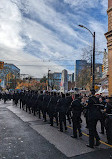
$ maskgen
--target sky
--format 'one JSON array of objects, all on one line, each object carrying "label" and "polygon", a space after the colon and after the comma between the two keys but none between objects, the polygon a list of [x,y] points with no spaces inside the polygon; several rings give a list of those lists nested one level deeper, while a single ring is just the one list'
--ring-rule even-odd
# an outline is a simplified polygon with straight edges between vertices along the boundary
[{"label": "sky", "polygon": [[[93,41],[92,36],[88,31],[78,26],[80,24],[85,26],[91,30],[92,32],[96,31],[96,51],[104,52],[104,48],[107,48],[107,43],[106,39],[104,35],[108,30],[108,22],[107,9],[108,5],[107,0],[0,0],[0,60],[8,63],[12,63],[21,69],[21,74],[28,74],[32,76],[39,78],[47,74],[49,68],[53,72],[60,72],[64,69],[67,69],[69,73],[73,73],[75,69],[75,61],[82,59],[82,54],[84,48],[88,50],[92,45]],[[96,62],[101,62],[102,53],[96,58]]]}]

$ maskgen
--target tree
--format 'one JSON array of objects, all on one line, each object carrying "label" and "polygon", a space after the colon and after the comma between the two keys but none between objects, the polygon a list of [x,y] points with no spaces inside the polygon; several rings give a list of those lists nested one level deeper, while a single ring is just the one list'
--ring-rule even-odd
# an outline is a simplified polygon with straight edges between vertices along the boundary
[{"label": "tree", "polygon": [[46,76],[42,76],[44,77],[40,80],[40,83],[46,83],[48,79],[47,80]]},{"label": "tree", "polygon": [[76,80],[77,83],[77,87],[79,88],[83,88],[81,89],[85,88],[84,89],[88,87],[91,88],[91,82],[92,68],[92,62],[91,64],[92,60],[92,48],[90,47],[86,48],[83,48],[82,51],[82,56],[81,54],[82,59],[80,60],[86,60],[88,64],[84,66],[83,67],[81,71],[80,70],[79,74],[77,78],[77,82]]}]

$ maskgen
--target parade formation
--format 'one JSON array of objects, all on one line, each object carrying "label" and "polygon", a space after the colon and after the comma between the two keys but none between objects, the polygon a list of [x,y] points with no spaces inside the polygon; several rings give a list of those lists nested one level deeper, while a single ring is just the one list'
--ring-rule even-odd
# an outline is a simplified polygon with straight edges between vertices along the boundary
[{"label": "parade formation", "polygon": [[13,100],[13,105],[17,106],[17,105],[22,109],[31,114],[31,113],[44,121],[45,123],[48,119],[50,122],[50,126],[54,126],[53,125],[55,121],[58,127],[59,127],[59,131],[64,132],[62,131],[67,131],[67,125],[66,120],[67,122],[67,119],[69,124],[73,123],[73,135],[70,137],[75,138],[82,137],[81,125],[82,121],[82,115],[84,115],[86,122],[86,127],[89,131],[89,144],[87,144],[88,147],[93,148],[95,147],[93,146],[98,146],[101,144],[99,134],[98,136],[97,128],[97,124],[99,120],[101,124],[101,134],[105,134],[105,130],[106,131],[107,141],[108,144],[112,145],[112,123],[111,119],[112,113],[112,111],[111,98],[99,96],[95,96],[95,91],[91,90],[91,94],[89,96],[78,94],[73,94],[65,93],[67,94],[53,92],[49,92],[47,91],[43,93],[43,91],[32,91],[28,90],[30,91],[24,91],[9,93],[0,93],[0,99],[3,99],[5,104],[8,100]]}]

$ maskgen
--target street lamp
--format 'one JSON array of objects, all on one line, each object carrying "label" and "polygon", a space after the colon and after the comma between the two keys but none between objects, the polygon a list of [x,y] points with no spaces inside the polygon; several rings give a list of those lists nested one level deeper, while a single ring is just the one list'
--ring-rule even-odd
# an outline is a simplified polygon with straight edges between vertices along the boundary
[{"label": "street lamp", "polygon": [[48,92],[49,90],[49,72],[52,71],[48,69]]},{"label": "street lamp", "polygon": [[95,32],[92,33],[88,28],[82,25],[78,25],[78,26],[83,28],[89,31],[91,34],[93,38],[93,61],[92,74],[92,89],[94,92],[95,88]]}]

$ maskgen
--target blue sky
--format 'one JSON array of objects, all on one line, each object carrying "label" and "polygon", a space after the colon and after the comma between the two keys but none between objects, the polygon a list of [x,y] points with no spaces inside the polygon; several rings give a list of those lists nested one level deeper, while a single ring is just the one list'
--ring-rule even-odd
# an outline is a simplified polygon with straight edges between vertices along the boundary
[{"label": "blue sky", "polygon": [[[47,74],[48,68],[53,72],[61,72],[65,67],[69,73],[74,72],[74,66],[75,60],[82,59],[82,54],[84,48],[88,50],[92,47],[92,36],[87,31],[83,29],[78,27],[78,24],[82,24],[89,28],[92,32],[96,32],[96,51],[102,51],[107,48],[106,41],[104,34],[108,31],[108,19],[106,11],[108,5],[106,0],[0,0],[0,50],[1,60],[4,60],[6,62],[13,63],[21,69],[21,73],[26,73],[36,77],[41,77]],[[97,62],[101,62],[102,54],[95,58]]]}]

